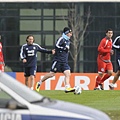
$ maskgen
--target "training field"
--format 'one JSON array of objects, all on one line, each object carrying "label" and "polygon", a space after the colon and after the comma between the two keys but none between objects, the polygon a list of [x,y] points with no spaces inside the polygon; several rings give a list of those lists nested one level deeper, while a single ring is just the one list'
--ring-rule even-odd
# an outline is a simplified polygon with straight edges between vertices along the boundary
[{"label": "training field", "polygon": [[78,95],[74,95],[73,93],[64,93],[64,91],[54,90],[41,90],[40,93],[41,95],[49,97],[53,99],[57,99],[61,100],[75,103],[84,105],[98,109],[106,113],[111,119],[112,120],[120,120],[120,91],[118,90],[101,90],[103,91],[95,90],[84,90],[83,89],[82,94]]}]

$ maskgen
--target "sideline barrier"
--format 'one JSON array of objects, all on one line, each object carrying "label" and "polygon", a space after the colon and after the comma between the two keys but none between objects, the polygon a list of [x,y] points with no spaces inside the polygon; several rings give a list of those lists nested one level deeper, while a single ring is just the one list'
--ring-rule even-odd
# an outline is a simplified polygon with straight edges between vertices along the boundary
[{"label": "sideline barrier", "polygon": [[[95,85],[95,79],[98,74],[96,73],[71,73],[71,77],[70,81],[71,87],[74,87],[76,85],[80,86],[82,89],[83,90],[93,90]],[[43,83],[42,82],[41,89],[42,90],[64,90],[64,75],[61,73],[55,73],[57,74],[53,77],[49,79]],[[25,84],[24,77],[24,73],[22,72],[8,72],[9,75],[15,78],[22,83]],[[105,90],[109,90],[109,85],[108,87],[109,83],[113,82],[112,81],[114,76],[114,73],[113,76],[112,76],[104,82],[104,88]],[[35,83],[41,79],[46,73],[41,73],[37,72],[35,79]],[[115,90],[120,90],[120,77],[119,79],[115,85]]]}]

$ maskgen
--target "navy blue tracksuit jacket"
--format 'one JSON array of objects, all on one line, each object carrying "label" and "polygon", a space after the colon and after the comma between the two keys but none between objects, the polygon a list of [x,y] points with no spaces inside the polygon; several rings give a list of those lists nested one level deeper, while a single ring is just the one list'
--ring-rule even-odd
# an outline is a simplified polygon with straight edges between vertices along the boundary
[{"label": "navy blue tracksuit jacket", "polygon": [[31,45],[26,44],[22,45],[21,49],[20,56],[22,60],[25,59],[28,61],[25,63],[24,62],[25,67],[29,67],[36,66],[37,62],[37,54],[38,50],[39,52],[52,54],[52,51],[50,50],[46,50],[48,49],[43,48],[37,44],[35,43],[34,43]]},{"label": "navy blue tracksuit jacket", "polygon": [[66,38],[60,37],[57,41],[55,47],[55,53],[53,61],[57,61],[61,62],[68,63],[68,58],[70,43],[70,41],[65,39]]}]

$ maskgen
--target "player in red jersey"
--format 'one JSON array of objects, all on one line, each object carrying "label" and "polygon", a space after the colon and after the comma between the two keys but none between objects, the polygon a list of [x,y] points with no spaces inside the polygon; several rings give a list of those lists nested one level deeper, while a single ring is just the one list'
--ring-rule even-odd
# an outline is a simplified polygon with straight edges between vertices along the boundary
[{"label": "player in red jersey", "polygon": [[[98,75],[96,79],[96,82],[94,90],[103,90],[103,86],[102,83],[112,75],[113,71],[113,66],[111,62],[111,55],[115,54],[114,53],[114,51],[112,49],[112,41],[113,31],[112,29],[108,29],[106,32],[106,37],[102,39],[98,47],[98,55],[97,59],[98,69]],[[107,74],[104,74],[105,73]]]},{"label": "player in red jersey", "polygon": [[[5,64],[4,63],[4,59],[2,49],[2,43],[0,41],[0,73],[1,71],[4,72],[4,68]],[[1,35],[0,38],[1,40]]]}]

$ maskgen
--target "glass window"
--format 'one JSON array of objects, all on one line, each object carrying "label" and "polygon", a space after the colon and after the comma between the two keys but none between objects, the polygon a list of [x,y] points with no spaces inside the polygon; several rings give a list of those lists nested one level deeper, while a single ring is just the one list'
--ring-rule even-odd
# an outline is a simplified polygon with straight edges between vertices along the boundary
[{"label": "glass window", "polygon": [[48,30],[53,31],[53,20],[44,20],[43,23],[43,30],[46,31],[50,31]]},{"label": "glass window", "polygon": [[100,31],[104,31],[108,28],[110,28],[114,29],[115,27],[115,23],[114,25],[115,21],[115,18],[113,17],[104,17],[100,16],[102,17],[95,17],[90,21],[89,26],[89,30],[92,31],[97,31],[95,32]]},{"label": "glass window", "polygon": [[41,16],[41,9],[20,9],[20,15],[23,16]]},{"label": "glass window", "polygon": [[67,27],[68,25],[68,21],[64,20],[56,20],[55,25],[56,32],[57,31],[62,31],[64,27]]},{"label": "glass window", "polygon": [[120,17],[117,17],[115,22],[116,30],[118,30],[119,32],[120,28]]},{"label": "glass window", "polygon": [[63,17],[68,15],[68,9],[55,9],[56,16],[62,16]]},{"label": "glass window", "polygon": [[45,46],[53,46],[54,45],[53,42],[53,35],[46,35],[45,38]]},{"label": "glass window", "polygon": [[46,16],[53,16],[53,9],[44,9],[43,13],[45,17]]},{"label": "glass window", "polygon": [[84,60],[87,61],[96,61],[97,59],[97,53],[96,55],[97,51],[97,47],[93,46],[95,47],[86,47],[82,48],[84,49]]},{"label": "glass window", "polygon": [[84,41],[84,46],[97,46],[99,44],[103,37],[105,37],[105,31],[101,32],[95,31],[97,32],[93,31],[93,33],[91,30],[90,32],[86,32],[85,36],[84,34],[84,38],[83,41],[84,39],[83,43]]},{"label": "glass window", "polygon": [[116,16],[119,16],[120,14],[120,10],[119,12],[120,7],[120,3],[117,3],[116,5],[116,9],[115,13],[116,11]]},{"label": "glass window", "polygon": [[27,31],[35,31],[39,30],[37,31],[41,30],[41,21],[39,20],[21,20],[20,23],[20,30],[23,31],[23,30],[25,31],[29,30]]},{"label": "glass window", "polygon": [[85,60],[83,64],[84,66],[84,71],[82,72],[87,73],[97,73],[98,69],[97,71],[97,62],[92,61],[94,62],[90,61],[85,62]]},{"label": "glass window", "polygon": [[88,10],[89,6],[92,14],[92,17],[93,15],[96,16],[106,16],[104,17],[111,16],[115,16],[115,4],[113,3],[86,3],[85,6],[85,11]]},{"label": "glass window", "polygon": [[22,45],[26,43],[26,39],[27,35],[20,35],[20,45]]}]

